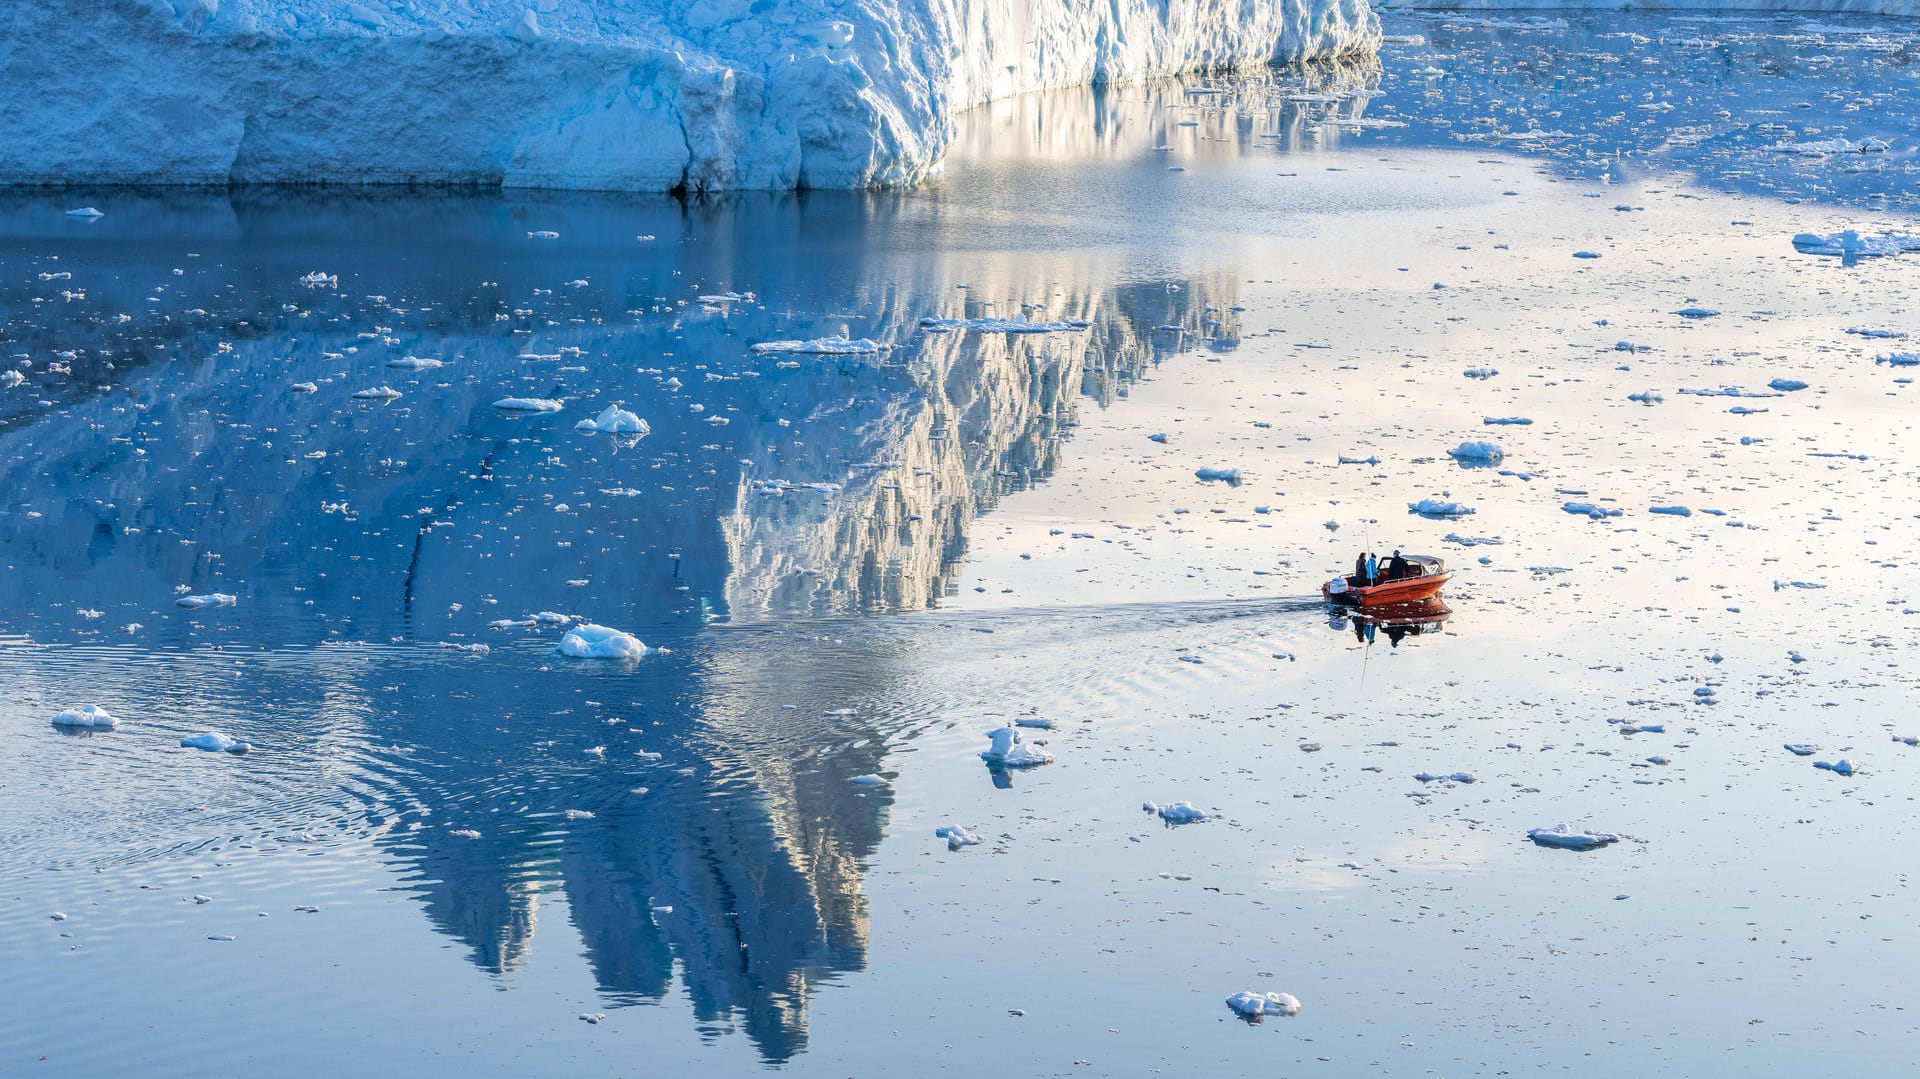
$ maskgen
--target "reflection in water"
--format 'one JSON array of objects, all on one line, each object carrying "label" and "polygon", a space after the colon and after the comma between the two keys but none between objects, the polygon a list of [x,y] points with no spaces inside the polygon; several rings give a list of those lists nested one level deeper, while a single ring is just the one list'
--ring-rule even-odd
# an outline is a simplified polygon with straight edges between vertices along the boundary
[{"label": "reflection in water", "polygon": [[1355,610],[1335,609],[1330,620],[1330,628],[1338,630],[1351,628],[1358,644],[1371,645],[1383,634],[1395,649],[1407,637],[1441,633],[1452,611],[1438,596],[1412,602],[1380,605]]},{"label": "reflection in water", "polygon": [[[375,757],[347,787],[364,795],[370,830],[437,929],[462,943],[475,966],[505,980],[526,972],[557,888],[606,1005],[659,1002],[679,986],[706,1032],[741,1028],[769,1063],[804,1049],[812,986],[867,962],[863,870],[881,838],[889,794],[847,780],[876,770],[914,719],[880,696],[912,659],[877,644],[841,675],[817,670],[818,648],[776,630],[701,631],[712,622],[928,607],[946,591],[975,520],[1005,494],[1051,475],[1083,401],[1110,404],[1169,353],[1237,342],[1233,275],[1115,283],[1087,264],[1045,255],[955,265],[928,256],[952,223],[910,215],[895,196],[749,197],[716,205],[576,198],[302,196],[244,193],[117,200],[122,230],[50,235],[37,200],[0,207],[1,301],[31,385],[0,399],[0,476],[8,485],[4,631],[32,638],[118,640],[190,653],[331,644],[327,676],[266,670],[232,701],[199,700],[180,714],[238,724],[264,699],[285,715],[341,714],[347,739],[416,749]],[[487,624],[546,610],[594,618],[674,649],[624,673],[588,664],[527,676],[515,653],[552,644]],[[926,333],[919,319],[936,316],[1086,320],[1088,329],[1062,333]],[[751,343],[844,333],[889,344],[878,356],[755,355]],[[436,649],[428,661],[333,664],[360,645],[447,642],[506,650],[492,659]],[[641,440],[576,433],[572,424],[617,401],[650,423]],[[171,605],[175,589],[236,594],[237,607],[190,612]],[[504,396],[559,399],[559,414],[507,415],[491,404]],[[285,733],[265,735],[289,769],[287,784],[304,785]],[[382,385],[402,396],[368,404],[349,395]],[[59,332],[37,310],[60,304]]]}]

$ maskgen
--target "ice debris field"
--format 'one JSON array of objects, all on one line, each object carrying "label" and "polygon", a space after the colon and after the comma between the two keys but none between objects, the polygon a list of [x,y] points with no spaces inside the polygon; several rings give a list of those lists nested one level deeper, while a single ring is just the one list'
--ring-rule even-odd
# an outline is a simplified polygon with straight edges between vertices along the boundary
[{"label": "ice debris field", "polygon": [[[35,1003],[0,1023],[0,1074],[204,1073],[209,1015],[234,1073],[738,1074],[1179,1074],[1906,1075],[1920,1048],[1898,975],[1919,945],[1908,879],[1920,734],[1911,651],[1920,451],[1910,423],[1919,229],[1906,23],[1835,15],[1389,13],[1379,59],[1009,98],[956,116],[945,175],[921,192],[671,200],[552,192],[96,191],[0,195],[0,613],[1,957]],[[1455,573],[1436,609],[1360,616],[1320,601],[1320,582],[1391,549],[1444,556]],[[260,10],[241,2],[158,16],[218,37]]]}]

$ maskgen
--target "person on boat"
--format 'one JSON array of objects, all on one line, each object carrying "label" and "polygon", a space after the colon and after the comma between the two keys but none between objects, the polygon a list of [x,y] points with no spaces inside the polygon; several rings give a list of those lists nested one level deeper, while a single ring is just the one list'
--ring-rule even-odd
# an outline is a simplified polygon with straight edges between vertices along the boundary
[{"label": "person on boat", "polygon": [[1408,564],[1399,551],[1395,549],[1392,554],[1387,573],[1388,580],[1398,580],[1408,575]]},{"label": "person on boat", "polygon": [[1368,583],[1366,566],[1367,556],[1363,550],[1356,558],[1355,571],[1353,580],[1356,586],[1364,586]]},{"label": "person on boat", "polygon": [[1377,582],[1379,566],[1377,555],[1370,553],[1366,556],[1365,575],[1366,585],[1371,586]]}]

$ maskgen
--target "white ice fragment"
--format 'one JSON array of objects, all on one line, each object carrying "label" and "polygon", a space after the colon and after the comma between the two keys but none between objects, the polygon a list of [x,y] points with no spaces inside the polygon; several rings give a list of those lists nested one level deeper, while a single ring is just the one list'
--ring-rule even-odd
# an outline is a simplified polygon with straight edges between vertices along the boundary
[{"label": "white ice fragment", "polygon": [[551,399],[507,397],[493,402],[492,407],[503,410],[542,413],[559,412],[563,406],[560,401]]},{"label": "white ice fragment", "polygon": [[555,239],[559,238],[559,232],[550,230],[535,230],[527,232],[526,237],[536,239]]},{"label": "white ice fragment", "polygon": [[1423,784],[1444,781],[1463,784],[1472,784],[1476,782],[1476,778],[1472,773],[1462,772],[1440,775],[1423,772],[1412,777]]},{"label": "white ice fragment", "polygon": [[100,706],[89,704],[80,707],[64,710],[52,717],[51,723],[56,726],[92,730],[111,730],[117,726],[117,719]]},{"label": "white ice fragment", "polygon": [[885,778],[877,774],[866,774],[852,777],[848,781],[855,785],[871,787],[885,786],[887,782]]},{"label": "white ice fragment", "polygon": [[1816,745],[1801,743],[1789,743],[1782,746],[1789,752],[1797,756],[1805,757],[1814,754],[1817,750]]},{"label": "white ice fragment", "polygon": [[1472,514],[1476,511],[1461,503],[1430,497],[1409,505],[1409,513],[1435,518],[1456,518]]},{"label": "white ice fragment", "polygon": [[300,284],[310,288],[337,288],[338,280],[337,275],[330,275],[320,271],[314,271],[302,276],[298,279]]},{"label": "white ice fragment", "polygon": [[578,809],[566,809],[563,814],[564,818],[568,820],[586,820],[595,819],[596,815],[593,811]]},{"label": "white ice fragment", "polygon": [[1499,445],[1490,441],[1463,441],[1455,448],[1448,451],[1449,455],[1462,464],[1490,464],[1500,462],[1504,457],[1504,453]]},{"label": "white ice fragment", "polygon": [[1208,816],[1188,802],[1183,801],[1156,807],[1157,815],[1171,826],[1207,821]]},{"label": "white ice fragment", "polygon": [[949,851],[956,851],[966,846],[977,845],[982,841],[977,834],[967,827],[958,825],[946,825],[935,830],[936,837],[946,839]]},{"label": "white ice fragment", "polygon": [[87,206],[66,211],[65,215],[69,217],[91,220],[104,216],[103,212],[92,206]]},{"label": "white ice fragment", "polygon": [[1464,376],[1470,379],[1479,380],[1483,380],[1490,379],[1498,375],[1497,369],[1489,368],[1472,368],[1463,372]]},{"label": "white ice fragment", "polygon": [[1242,470],[1236,467],[1214,466],[1206,466],[1196,470],[1195,476],[1203,482],[1224,482],[1234,486],[1242,482]]},{"label": "white ice fragment", "polygon": [[1813,764],[1816,768],[1830,771],[1843,776],[1853,776],[1857,770],[1857,766],[1848,759],[1843,758],[1835,762],[1817,761]]},{"label": "white ice fragment", "polygon": [[[1857,230],[1851,229],[1828,235],[1801,233],[1794,236],[1792,242],[1799,253],[1846,258],[1872,258],[1889,256],[1911,251],[1920,251],[1920,237],[1888,232],[1875,236],[1861,236]],[[1810,143],[1802,146],[1814,146]]]},{"label": "white ice fragment", "polygon": [[1257,1021],[1267,1015],[1293,1017],[1298,1015],[1302,1007],[1299,1000],[1290,994],[1274,992],[1264,994],[1252,991],[1241,991],[1227,998],[1226,1003],[1235,1013],[1248,1020]]},{"label": "white ice fragment", "polygon": [[225,607],[237,605],[237,596],[218,592],[209,594],[187,595],[179,597],[176,601],[177,606],[190,609],[199,609],[209,607]]},{"label": "white ice fragment", "polygon": [[595,418],[580,421],[574,429],[597,433],[626,434],[644,437],[650,433],[650,425],[634,413],[623,408],[617,403],[609,406]]},{"label": "white ice fragment", "polygon": [[577,658],[637,660],[647,654],[648,648],[632,635],[597,624],[584,624],[568,630],[559,643],[559,650],[566,656]]},{"label": "white ice fragment", "polygon": [[1699,320],[1718,316],[1721,313],[1717,310],[1698,306],[1691,306],[1673,312],[1681,317],[1693,320]]},{"label": "white ice fragment", "polygon": [[290,392],[301,393],[318,393],[318,385],[311,381],[292,384],[289,388]]},{"label": "white ice fragment", "polygon": [[1009,725],[990,731],[991,747],[979,755],[990,765],[1011,768],[1030,767],[1052,763],[1054,759],[1053,755],[1036,744],[1023,742],[1017,730]]},{"label": "white ice fragment", "polygon": [[225,752],[235,754],[244,754],[252,748],[249,743],[229,737],[221,733],[212,731],[183,738],[178,743],[182,748],[193,748],[211,752]]},{"label": "white ice fragment", "polygon": [[351,395],[353,399],[370,400],[393,400],[403,396],[401,392],[389,386],[383,385],[376,387],[360,390]]},{"label": "white ice fragment", "polygon": [[1587,516],[1592,519],[1597,520],[1621,516],[1624,512],[1616,508],[1607,508],[1588,502],[1568,501],[1562,505],[1563,511],[1570,514]]},{"label": "white ice fragment", "polygon": [[1692,517],[1692,512],[1689,507],[1682,505],[1663,505],[1650,507],[1648,512],[1652,514],[1685,517]]},{"label": "white ice fragment", "polygon": [[757,343],[750,347],[750,351],[756,354],[776,354],[858,355],[877,354],[891,347],[866,338],[852,339],[842,336],[817,338],[809,340],[779,340]]},{"label": "white ice fragment", "polygon": [[431,370],[445,366],[445,362],[441,359],[409,355],[388,360],[386,366],[392,368],[415,371]]},{"label": "white ice fragment", "polygon": [[448,833],[455,837],[472,840],[481,838],[482,833],[474,829],[456,829]]},{"label": "white ice fragment", "polygon": [[1568,824],[1562,823],[1550,829],[1532,829],[1527,833],[1530,839],[1538,845],[1578,851],[1590,851],[1618,841],[1620,836],[1610,833],[1577,830]]},{"label": "white ice fragment", "polygon": [[1015,727],[1048,730],[1055,728],[1055,723],[1052,719],[1034,716],[1023,716],[1015,719],[1014,723]]}]

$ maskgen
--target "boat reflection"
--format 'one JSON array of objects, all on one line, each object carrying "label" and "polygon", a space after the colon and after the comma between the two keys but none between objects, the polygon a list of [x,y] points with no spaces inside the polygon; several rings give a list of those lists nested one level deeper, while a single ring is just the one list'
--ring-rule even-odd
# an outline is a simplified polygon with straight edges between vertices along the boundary
[{"label": "boat reflection", "polygon": [[1330,619],[1330,629],[1351,629],[1358,644],[1370,645],[1383,635],[1395,649],[1405,638],[1440,633],[1452,612],[1441,598],[1436,596],[1405,603],[1380,605],[1357,610],[1336,610]]}]

